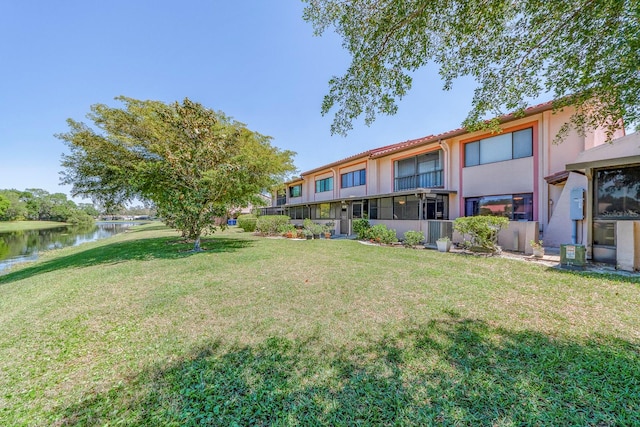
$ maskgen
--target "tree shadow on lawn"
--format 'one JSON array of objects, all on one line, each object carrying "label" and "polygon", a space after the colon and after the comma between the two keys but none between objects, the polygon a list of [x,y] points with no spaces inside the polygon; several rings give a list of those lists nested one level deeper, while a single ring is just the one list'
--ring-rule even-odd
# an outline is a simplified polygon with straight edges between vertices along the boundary
[{"label": "tree shadow on lawn", "polygon": [[175,364],[144,373],[127,383],[51,414],[52,420],[62,425],[101,425],[107,423],[133,425],[488,425],[640,425],[640,347],[629,342],[601,337],[583,342],[551,337],[532,331],[510,331],[492,327],[481,321],[449,318],[406,330],[368,346],[352,348],[323,348],[314,337],[305,341],[271,338],[256,346],[227,349],[219,342],[194,350],[190,356]]},{"label": "tree shadow on lawn", "polygon": [[15,271],[0,275],[0,285],[31,277],[56,270],[71,268],[81,268],[104,264],[114,264],[134,260],[143,261],[155,259],[178,259],[205,253],[233,252],[251,246],[253,242],[246,240],[222,237],[223,238],[202,238],[202,245],[206,250],[198,253],[190,251],[194,244],[172,237],[156,238],[142,239],[113,243],[100,246],[70,255],[59,257],[43,262],[36,262],[24,268],[20,268]]}]

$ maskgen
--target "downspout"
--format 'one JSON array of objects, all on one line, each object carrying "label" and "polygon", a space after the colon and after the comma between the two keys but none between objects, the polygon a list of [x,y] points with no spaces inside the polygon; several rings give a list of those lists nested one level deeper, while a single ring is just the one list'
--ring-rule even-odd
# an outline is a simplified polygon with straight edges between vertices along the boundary
[{"label": "downspout", "polygon": [[439,140],[439,144],[443,151],[445,155],[443,161],[443,167],[445,168],[444,179],[445,177],[444,187],[445,189],[449,188],[450,184],[450,178],[451,168],[449,167],[450,159],[450,148],[446,140]]},{"label": "downspout", "polygon": [[586,217],[584,222],[583,220],[583,235],[584,237],[584,230],[586,227],[586,239],[583,237],[583,243],[586,247],[586,259],[593,259],[593,200],[594,188],[593,177],[594,173],[593,168],[585,168],[585,174],[587,178],[587,192],[585,195],[585,207]]},{"label": "downspout", "polygon": [[[339,192],[337,178],[337,173],[334,167],[330,168],[332,172],[334,180],[333,196],[333,200],[339,199],[338,198]],[[339,219],[341,222],[340,215],[336,214],[334,215],[338,217],[334,219]],[[340,212],[342,208],[340,206]],[[347,212],[347,218],[348,216],[348,210]],[[350,226],[349,228],[349,234],[350,232]]]},{"label": "downspout", "polygon": [[[444,176],[445,180],[444,185],[444,189],[450,190],[452,185],[452,169],[453,171],[452,163],[451,148],[447,140],[440,140],[439,143],[442,148],[445,155],[443,162],[443,166],[445,169]],[[462,196],[461,191],[458,193],[458,197],[460,200]],[[447,209],[449,209],[450,204],[448,199],[447,204]],[[447,218],[450,218],[450,212],[447,212]],[[460,145],[460,151],[462,148]],[[447,194],[447,199],[449,196]],[[459,213],[460,217],[462,215]],[[460,182],[459,187],[460,189]]]},{"label": "downspout", "polygon": [[330,169],[333,175],[334,182],[333,193],[333,198],[334,200],[338,198],[337,195],[338,191],[337,173],[334,167],[330,168]]}]

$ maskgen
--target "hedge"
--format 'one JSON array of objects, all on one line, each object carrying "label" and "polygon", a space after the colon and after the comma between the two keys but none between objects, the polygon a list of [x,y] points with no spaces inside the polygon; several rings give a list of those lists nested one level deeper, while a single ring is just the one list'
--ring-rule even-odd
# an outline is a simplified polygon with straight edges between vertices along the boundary
[{"label": "hedge", "polygon": [[257,218],[254,214],[244,214],[238,216],[237,221],[237,225],[241,228],[246,232],[253,232],[256,230]]}]

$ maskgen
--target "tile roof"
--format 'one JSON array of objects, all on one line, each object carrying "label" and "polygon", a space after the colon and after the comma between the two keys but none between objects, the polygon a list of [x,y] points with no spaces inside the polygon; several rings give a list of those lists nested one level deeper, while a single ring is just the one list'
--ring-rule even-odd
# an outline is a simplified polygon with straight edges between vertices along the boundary
[{"label": "tile roof", "polygon": [[[465,128],[457,128],[440,134],[432,135],[388,145],[363,152],[302,173],[301,176],[307,175],[353,160],[364,157],[377,158],[385,156],[392,153],[431,143],[461,135],[469,132]],[[553,101],[547,101],[524,109],[524,117],[531,115],[554,108],[553,107]],[[515,113],[508,113],[497,118],[502,123],[518,118]]]}]

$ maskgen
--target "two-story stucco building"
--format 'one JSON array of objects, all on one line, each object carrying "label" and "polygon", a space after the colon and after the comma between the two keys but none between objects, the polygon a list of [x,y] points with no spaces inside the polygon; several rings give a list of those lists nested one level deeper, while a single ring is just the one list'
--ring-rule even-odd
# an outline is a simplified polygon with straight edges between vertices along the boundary
[{"label": "two-story stucco building", "polygon": [[560,145],[551,143],[559,129],[570,117],[570,111],[553,112],[551,102],[527,108],[523,117],[508,115],[501,117],[502,133],[470,132],[462,128],[369,150],[302,173],[300,177],[286,183],[286,190],[273,199],[273,206],[267,211],[286,213],[294,221],[309,218],[317,222],[333,221],[338,234],[352,234],[352,220],[364,217],[369,218],[372,224],[382,223],[395,230],[400,238],[408,230],[422,230],[429,244],[442,235],[451,235],[451,220],[461,216],[484,214],[506,216],[512,221],[509,228],[500,235],[500,243],[505,249],[518,250],[530,253],[529,240],[543,238],[546,245],[557,246],[562,243],[584,243],[587,232],[584,222],[572,221],[567,214],[570,200],[565,191],[566,184],[587,190],[587,179],[583,174],[566,171],[566,164],[575,162],[580,153],[605,142],[604,134],[595,132],[582,136],[572,131]]}]

